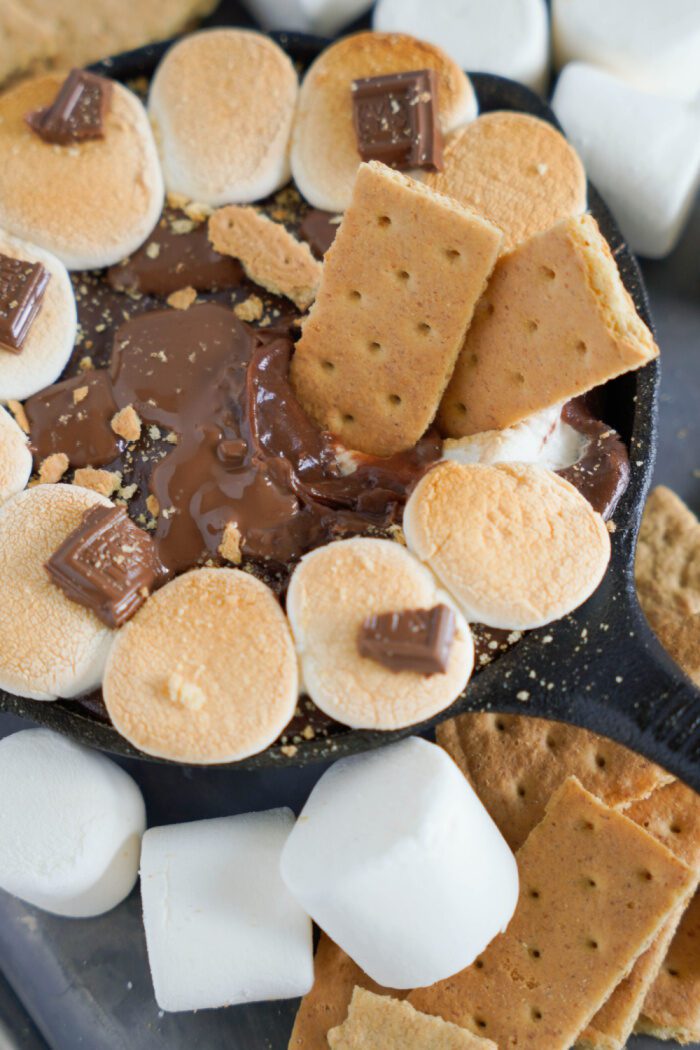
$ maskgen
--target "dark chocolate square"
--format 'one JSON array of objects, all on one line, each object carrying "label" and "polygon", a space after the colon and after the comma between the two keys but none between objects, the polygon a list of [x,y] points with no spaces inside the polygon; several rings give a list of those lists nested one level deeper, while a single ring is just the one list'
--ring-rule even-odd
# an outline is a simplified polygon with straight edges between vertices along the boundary
[{"label": "dark chocolate square", "polygon": [[29,331],[41,307],[44,295],[51,275],[41,263],[34,263],[0,254],[0,345],[5,349],[15,353],[20,353]]},{"label": "dark chocolate square", "polygon": [[456,627],[454,611],[443,603],[430,609],[413,609],[372,615],[363,622],[358,638],[358,649],[361,655],[369,658],[395,672],[412,671],[427,674],[443,673],[447,670]]},{"label": "dark chocolate square", "polygon": [[434,70],[426,69],[355,80],[352,85],[353,115],[359,153],[363,161],[378,160],[395,169],[423,168],[434,171],[442,169],[442,137],[438,114],[438,81]]},{"label": "dark chocolate square", "polygon": [[66,78],[50,106],[29,113],[25,118],[29,126],[45,141],[52,144],[64,145],[104,137],[104,120],[111,100],[112,84],[108,79],[79,69],[73,69]]},{"label": "dark chocolate square", "polygon": [[109,627],[116,628],[128,620],[145,601],[154,584],[158,569],[157,555],[151,537],[131,521],[123,507],[95,506],[86,512],[80,525],[66,539],[45,564],[51,578],[64,592],[69,599],[90,609]]}]

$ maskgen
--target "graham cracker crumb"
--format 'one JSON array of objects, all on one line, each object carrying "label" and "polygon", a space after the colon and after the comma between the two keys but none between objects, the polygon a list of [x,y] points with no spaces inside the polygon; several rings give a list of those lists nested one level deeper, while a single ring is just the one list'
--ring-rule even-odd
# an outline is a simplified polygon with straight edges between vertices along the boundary
[{"label": "graham cracker crumb", "polygon": [[160,253],[160,246],[157,242],[152,242],[147,245],[145,250],[147,257],[151,259],[157,259]]},{"label": "graham cracker crumb", "polygon": [[30,429],[28,419],[24,407],[19,401],[13,400],[8,400],[7,406],[13,415],[17,423],[25,434],[30,434]]},{"label": "graham cracker crumb", "polygon": [[39,484],[54,484],[61,480],[69,467],[69,458],[63,453],[55,453],[45,458],[40,465],[38,480]]},{"label": "graham cracker crumb", "polygon": [[110,497],[121,487],[121,475],[117,472],[85,467],[75,471],[74,478],[74,484],[90,489],[106,497]]},{"label": "graham cracker crumb", "polygon": [[240,564],[242,560],[241,544],[242,536],[235,522],[228,522],[224,529],[222,540],[218,549],[221,556],[228,561],[236,565]]},{"label": "graham cracker crumb", "polygon": [[73,401],[75,405],[83,401],[88,395],[89,391],[89,387],[87,385],[74,389],[73,394]]},{"label": "graham cracker crumb", "polygon": [[135,442],[140,438],[142,426],[140,418],[132,405],[128,405],[116,413],[111,421],[111,429],[119,436],[130,442]]},{"label": "graham cracker crumb", "polygon": [[186,310],[196,301],[197,293],[193,287],[187,286],[172,293],[167,297],[166,301],[172,308],[180,310]]},{"label": "graham cracker crumb", "polygon": [[234,312],[238,319],[245,322],[251,322],[261,319],[263,312],[263,301],[256,295],[251,295],[244,301],[235,305]]},{"label": "graham cracker crumb", "polygon": [[298,751],[298,747],[294,745],[285,745],[280,748],[281,753],[290,758],[295,756]]},{"label": "graham cracker crumb", "polygon": [[159,503],[157,499],[154,494],[149,494],[146,500],[146,506],[148,511],[154,518],[159,516],[160,511]]},{"label": "graham cracker crumb", "polygon": [[82,372],[93,370],[94,366],[92,358],[89,356],[84,356],[79,363],[79,370]]}]

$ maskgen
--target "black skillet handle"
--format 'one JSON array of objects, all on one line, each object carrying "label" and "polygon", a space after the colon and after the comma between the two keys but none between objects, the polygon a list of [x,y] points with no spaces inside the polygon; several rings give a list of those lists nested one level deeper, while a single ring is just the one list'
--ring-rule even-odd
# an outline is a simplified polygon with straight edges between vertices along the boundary
[{"label": "black skillet handle", "polygon": [[499,670],[499,660],[474,677],[458,709],[462,710],[489,710],[532,715],[573,723],[610,738],[647,756],[700,792],[700,692],[663,650],[648,625],[637,600],[632,570],[634,538],[632,530],[615,543],[610,569],[595,595],[579,610],[550,627],[531,632],[517,647],[505,673]]}]

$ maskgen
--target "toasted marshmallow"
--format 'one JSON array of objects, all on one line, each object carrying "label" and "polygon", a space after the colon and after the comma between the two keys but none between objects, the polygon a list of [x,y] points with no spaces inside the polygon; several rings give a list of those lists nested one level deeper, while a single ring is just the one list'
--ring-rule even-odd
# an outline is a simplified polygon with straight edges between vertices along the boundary
[{"label": "toasted marshmallow", "polygon": [[445,133],[463,125],[477,116],[477,104],[471,83],[456,63],[441,49],[406,35],[363,32],[344,38],[322,52],[308,70],[302,84],[292,140],[291,162],[294,179],[303,196],[314,206],[333,212],[342,212],[349,206],[355,176],[361,161],[354,128],[351,86],[354,79],[429,68],[436,71],[439,83],[438,102],[441,127]]},{"label": "toasted marshmallow", "polygon": [[291,60],[272,40],[256,32],[234,29],[215,29],[189,35],[169,50],[160,64],[151,84],[148,107],[158,143],[167,190],[212,206],[234,203],[248,203],[268,196],[289,179],[288,147],[298,90],[298,78]]},{"label": "toasted marshmallow", "polygon": [[50,275],[39,310],[28,331],[20,352],[15,353],[0,346],[0,400],[22,400],[52,384],[61,374],[74,347],[77,327],[76,308],[72,285],[65,266],[55,255],[0,231],[0,254],[43,265]]},{"label": "toasted marshmallow", "polygon": [[464,0],[434,0],[430,3],[420,0],[379,0],[375,7],[373,21],[374,28],[381,31],[405,31],[443,47],[463,69],[493,73],[521,82],[540,92],[545,89],[549,63],[549,37],[548,14],[545,0]]},{"label": "toasted marshmallow", "polygon": [[298,669],[290,629],[277,599],[269,588],[254,577],[237,569],[195,569],[170,581],[147,601],[118,635],[109,656],[103,684],[104,700],[114,725],[123,736],[145,753],[195,765],[234,761],[258,752],[273,742],[292,717],[298,697]]},{"label": "toasted marshmallow", "polygon": [[[364,537],[335,542],[306,554],[293,574],[287,596],[287,611],[300,659],[305,689],[318,707],[331,717],[354,728],[397,729],[423,721],[447,707],[465,689],[475,660],[471,631],[451,599],[441,591],[432,575],[403,547],[391,541]],[[456,628],[445,673],[423,674],[412,671],[393,671],[358,651],[358,634],[365,619],[373,614],[432,608],[439,604],[449,605],[455,612]]]},{"label": "toasted marshmallow", "polygon": [[4,408],[0,407],[0,504],[4,503],[9,498],[24,489],[30,476],[32,468],[32,458],[25,435],[12,417]]},{"label": "toasted marshmallow", "polygon": [[153,229],[162,210],[164,190],[156,148],[144,108],[134,93],[114,81],[109,109],[104,120],[104,137],[63,147],[46,143],[25,122],[26,113],[51,105],[65,77],[52,72],[21,83],[0,97],[0,153],[13,161],[0,166],[0,226],[16,236],[51,251],[72,271],[112,265],[137,249]]},{"label": "toasted marshmallow", "polygon": [[56,484],[33,487],[13,497],[0,508],[0,592],[4,599],[0,606],[0,687],[13,694],[43,700],[75,696],[99,686],[113,633],[105,627],[92,611],[71,601],[51,581],[45,567],[46,561],[81,521],[86,510],[98,504],[109,506],[109,501],[93,492],[74,485]]},{"label": "toasted marshmallow", "polygon": [[585,453],[588,443],[587,438],[561,419],[561,406],[554,406],[535,413],[511,427],[500,430],[492,430],[457,439],[446,439],[443,444],[443,459],[465,464],[492,464],[513,462],[538,464],[553,470],[563,470],[577,463]]},{"label": "toasted marshmallow", "polygon": [[506,252],[535,235],[547,230],[561,220],[585,212],[587,203],[587,187],[584,167],[577,153],[558,130],[547,122],[526,113],[499,111],[485,114],[449,137],[445,150],[443,171],[428,174],[425,181],[433,189],[454,198],[483,216],[504,232],[502,251]]},{"label": "toasted marshmallow", "polygon": [[610,537],[602,518],[571,484],[550,470],[530,464],[472,465],[444,461],[421,479],[406,507],[402,524],[409,548],[430,567],[459,604],[468,621],[509,630],[523,630],[542,626],[574,610],[593,593],[603,577],[610,555]]}]

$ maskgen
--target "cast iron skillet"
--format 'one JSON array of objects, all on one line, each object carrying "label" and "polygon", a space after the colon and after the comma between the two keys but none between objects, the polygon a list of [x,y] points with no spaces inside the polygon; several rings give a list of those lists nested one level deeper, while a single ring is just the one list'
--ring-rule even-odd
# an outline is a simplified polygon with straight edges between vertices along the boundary
[{"label": "cast iron skillet", "polygon": [[[633,573],[634,550],[642,509],[649,486],[656,448],[656,419],[659,367],[656,362],[606,386],[603,416],[627,440],[631,461],[631,483],[615,514],[616,530],[612,537],[612,560],[605,578],[595,595],[575,613],[545,628],[530,632],[518,645],[479,672],[452,708],[422,725],[394,733],[348,730],[330,738],[301,742],[291,760],[274,747],[235,765],[250,769],[293,763],[300,764],[353,754],[430,727],[459,712],[486,710],[543,716],[583,726],[640,751],[700,791],[700,693],[668,657],[651,632],[636,600]],[[121,755],[140,755],[114,729],[59,703],[42,703],[0,693],[0,707],[62,732],[86,744]],[[520,84],[496,76],[478,73],[472,77],[482,111],[512,109],[530,113],[558,126],[553,113],[539,97]],[[593,187],[589,187],[589,205],[615,255],[625,283],[643,319],[652,326],[642,275],[609,211]],[[96,63],[95,71],[122,80],[150,74],[171,43],[165,41]],[[272,34],[292,58],[304,68],[329,42],[303,34]]]}]

